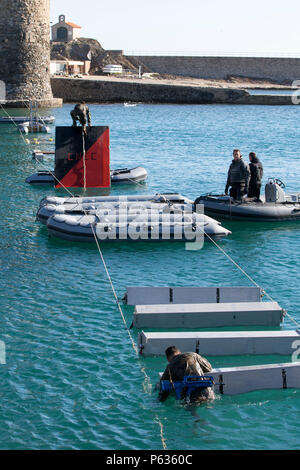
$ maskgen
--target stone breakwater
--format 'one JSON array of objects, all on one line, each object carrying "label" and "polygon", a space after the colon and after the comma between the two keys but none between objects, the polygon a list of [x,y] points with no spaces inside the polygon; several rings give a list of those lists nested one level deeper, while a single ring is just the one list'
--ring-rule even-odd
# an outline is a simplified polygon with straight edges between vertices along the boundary
[{"label": "stone breakwater", "polygon": [[238,89],[228,88],[218,88],[180,85],[152,84],[140,82],[99,80],[83,79],[52,78],[51,83],[54,97],[58,98],[62,98],[64,102],[75,102],[81,100],[91,103],[114,103],[133,102],[177,104],[247,104],[276,105],[292,105],[291,97],[287,95],[250,95],[247,91]]}]

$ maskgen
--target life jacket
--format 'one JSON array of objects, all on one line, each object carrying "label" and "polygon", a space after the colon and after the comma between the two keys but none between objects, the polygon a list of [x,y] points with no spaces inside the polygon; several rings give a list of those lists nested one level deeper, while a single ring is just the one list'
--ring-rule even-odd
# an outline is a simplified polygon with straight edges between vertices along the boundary
[{"label": "life jacket", "polygon": [[177,400],[181,399],[184,391],[185,398],[189,401],[192,391],[203,388],[212,387],[214,383],[213,377],[209,376],[185,376],[182,381],[178,381],[160,380],[160,389],[162,392],[166,391],[170,392],[175,391],[175,396]]}]

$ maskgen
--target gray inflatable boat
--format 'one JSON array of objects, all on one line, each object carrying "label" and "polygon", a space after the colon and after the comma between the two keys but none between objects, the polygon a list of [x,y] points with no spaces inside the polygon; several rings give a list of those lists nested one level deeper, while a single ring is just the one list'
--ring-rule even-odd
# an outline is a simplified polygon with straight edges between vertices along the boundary
[{"label": "gray inflatable boat", "polygon": [[[146,169],[140,166],[131,169],[125,168],[121,169],[111,170],[110,174],[111,176],[111,183],[114,184],[116,183],[121,184],[133,184],[140,183],[144,182],[147,178],[148,174]],[[26,178],[25,182],[29,184],[36,185],[54,185],[54,179],[53,172],[45,170],[47,171],[40,171]]]},{"label": "gray inflatable boat", "polygon": [[265,196],[259,200],[255,199],[245,198],[241,201],[235,201],[232,197],[225,195],[218,195],[208,194],[200,197],[195,200],[195,205],[200,204],[204,205],[205,214],[215,217],[237,220],[268,221],[291,221],[300,220],[300,193],[285,195],[283,183],[279,180],[272,179],[268,181],[265,187]]}]

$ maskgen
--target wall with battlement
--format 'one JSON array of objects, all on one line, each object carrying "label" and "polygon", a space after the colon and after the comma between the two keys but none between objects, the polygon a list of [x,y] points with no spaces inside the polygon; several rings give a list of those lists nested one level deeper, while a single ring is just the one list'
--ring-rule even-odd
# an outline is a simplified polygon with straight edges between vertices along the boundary
[{"label": "wall with battlement", "polygon": [[157,73],[197,78],[214,79],[225,79],[231,76],[234,76],[257,79],[264,79],[279,82],[291,82],[300,78],[300,58],[263,58],[241,57],[223,57],[169,56],[125,56],[130,60],[137,60],[144,65],[146,69]]}]

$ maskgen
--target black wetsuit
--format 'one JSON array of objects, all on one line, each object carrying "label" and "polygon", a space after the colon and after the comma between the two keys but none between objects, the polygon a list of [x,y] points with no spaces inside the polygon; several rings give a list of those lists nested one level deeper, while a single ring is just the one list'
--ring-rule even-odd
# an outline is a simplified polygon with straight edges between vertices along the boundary
[{"label": "black wetsuit", "polygon": [[250,198],[255,198],[259,199],[260,197],[260,193],[262,181],[263,171],[263,167],[261,161],[256,157],[252,157],[252,159],[249,165],[250,173],[251,174],[249,183],[248,196]]}]

